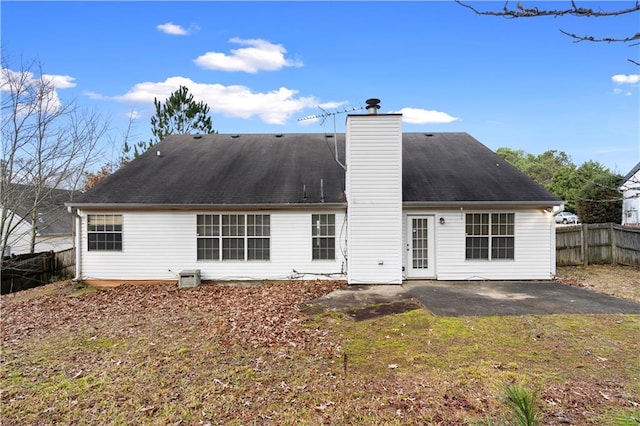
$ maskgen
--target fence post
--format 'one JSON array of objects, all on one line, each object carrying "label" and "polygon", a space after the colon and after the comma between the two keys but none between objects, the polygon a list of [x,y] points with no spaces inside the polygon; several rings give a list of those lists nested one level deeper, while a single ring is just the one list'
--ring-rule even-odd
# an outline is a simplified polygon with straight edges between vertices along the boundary
[{"label": "fence post", "polygon": [[617,246],[616,231],[614,223],[610,223],[610,228],[609,226],[610,233],[611,255],[611,261],[612,265],[617,265],[618,263],[617,255],[618,253]]},{"label": "fence post", "polygon": [[588,226],[586,223],[582,223],[582,245],[583,267],[587,267],[589,263],[589,256],[588,233]]}]

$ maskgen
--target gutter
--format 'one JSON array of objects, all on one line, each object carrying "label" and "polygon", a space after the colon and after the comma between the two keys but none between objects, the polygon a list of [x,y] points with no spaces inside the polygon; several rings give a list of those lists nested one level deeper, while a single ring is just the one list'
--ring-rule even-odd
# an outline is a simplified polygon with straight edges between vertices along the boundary
[{"label": "gutter", "polygon": [[405,208],[431,208],[435,207],[442,208],[478,207],[496,207],[494,206],[505,207],[520,206],[537,207],[562,206],[563,210],[564,203],[560,200],[555,201],[551,200],[531,201],[497,201],[487,200],[485,201],[406,201],[401,204]]},{"label": "gutter", "polygon": [[81,217],[78,213],[78,209],[72,207],[67,205],[68,212],[74,216],[75,232],[74,244],[75,252],[75,261],[76,265],[75,270],[75,275],[72,281],[81,281],[82,273],[82,261],[81,253],[82,255],[81,240]]},{"label": "gutter", "polygon": [[334,209],[338,208],[343,209],[347,207],[347,202],[341,202],[339,203],[283,203],[261,204],[184,204],[132,203],[64,203],[69,208],[81,209],[85,210],[90,209],[110,210],[114,211],[121,210],[176,210],[183,211],[206,210],[229,211],[238,210],[247,211],[273,210],[290,209],[311,209],[315,210],[324,209]]}]

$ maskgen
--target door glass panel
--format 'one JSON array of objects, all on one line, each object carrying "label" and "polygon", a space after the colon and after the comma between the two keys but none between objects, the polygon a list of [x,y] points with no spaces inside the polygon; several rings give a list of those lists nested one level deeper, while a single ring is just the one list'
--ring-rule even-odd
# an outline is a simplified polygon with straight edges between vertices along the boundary
[{"label": "door glass panel", "polygon": [[412,265],[413,269],[428,269],[428,218],[412,218]]}]

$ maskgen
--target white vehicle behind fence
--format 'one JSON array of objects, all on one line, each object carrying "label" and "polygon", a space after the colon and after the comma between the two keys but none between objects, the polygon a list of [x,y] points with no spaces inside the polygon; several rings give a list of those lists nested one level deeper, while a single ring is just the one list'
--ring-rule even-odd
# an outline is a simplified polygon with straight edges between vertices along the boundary
[{"label": "white vehicle behind fence", "polygon": [[579,220],[578,216],[573,213],[567,211],[563,212],[562,212],[555,216],[555,222],[559,224],[576,224],[580,221]]}]

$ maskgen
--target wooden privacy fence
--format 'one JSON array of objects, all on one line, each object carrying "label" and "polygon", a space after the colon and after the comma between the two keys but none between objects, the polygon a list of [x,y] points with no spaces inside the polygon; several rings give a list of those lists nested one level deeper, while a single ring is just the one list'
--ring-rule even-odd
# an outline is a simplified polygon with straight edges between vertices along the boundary
[{"label": "wooden privacy fence", "polygon": [[58,252],[46,252],[14,256],[3,260],[1,272],[1,294],[4,294],[31,288],[48,283],[54,280],[58,280],[73,277],[75,269],[75,250],[74,248]]},{"label": "wooden privacy fence", "polygon": [[628,227],[610,223],[604,224],[586,224],[556,228],[556,266],[600,264],[617,264],[635,266],[640,266],[640,229]]}]

